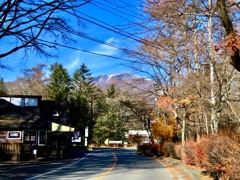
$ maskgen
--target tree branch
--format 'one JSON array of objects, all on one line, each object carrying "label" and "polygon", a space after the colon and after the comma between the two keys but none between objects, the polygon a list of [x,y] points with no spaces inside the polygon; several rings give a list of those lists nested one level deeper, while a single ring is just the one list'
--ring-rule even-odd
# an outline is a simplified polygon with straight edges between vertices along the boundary
[{"label": "tree branch", "polygon": [[[217,5],[220,19],[221,19],[223,26],[227,34],[227,36],[232,35],[233,35],[234,37],[235,33],[232,22],[231,21],[228,12],[227,5],[225,0],[217,0]],[[240,72],[240,52],[237,48],[234,54],[231,54],[231,59],[230,63],[234,66],[236,70]]]}]

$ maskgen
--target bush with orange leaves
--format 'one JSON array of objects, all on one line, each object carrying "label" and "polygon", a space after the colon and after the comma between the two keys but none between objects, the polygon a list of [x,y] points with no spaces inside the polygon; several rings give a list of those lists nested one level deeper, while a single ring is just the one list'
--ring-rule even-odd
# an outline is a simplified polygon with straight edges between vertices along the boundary
[{"label": "bush with orange leaves", "polygon": [[199,146],[202,151],[200,155],[199,153],[199,159],[200,157],[202,162],[203,167],[217,179],[235,180],[240,179],[240,134],[235,134],[235,135],[231,137],[227,136],[219,136],[221,135],[215,136],[202,138],[200,142],[199,141]]},{"label": "bush with orange leaves", "polygon": [[215,179],[230,180],[236,180],[240,179],[240,133],[231,136],[223,135],[216,135],[208,137],[202,137],[199,142],[187,141],[184,145],[180,144],[175,145],[175,150],[176,156],[180,159],[182,159],[185,163],[198,166],[206,169],[207,172],[212,175]]},{"label": "bush with orange leaves", "polygon": [[175,153],[177,158],[180,159],[187,164],[192,165],[196,165],[197,163],[196,151],[197,143],[193,141],[187,141],[184,145],[179,143],[174,146]]}]

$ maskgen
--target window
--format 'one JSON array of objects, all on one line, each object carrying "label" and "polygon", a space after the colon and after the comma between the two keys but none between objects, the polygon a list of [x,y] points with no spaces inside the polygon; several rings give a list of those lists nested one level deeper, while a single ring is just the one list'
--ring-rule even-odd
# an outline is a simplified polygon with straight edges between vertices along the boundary
[{"label": "window", "polygon": [[4,99],[9,102],[17,106],[23,106],[21,107],[28,106],[38,106],[38,98],[30,97],[29,98],[25,97],[0,97],[2,99]]},{"label": "window", "polygon": [[36,98],[24,98],[24,104],[25,102],[24,106],[38,106],[38,99]]},{"label": "window", "polygon": [[38,145],[41,146],[46,146],[47,144],[47,131],[41,130],[39,131],[38,132]]},{"label": "window", "polygon": [[24,136],[23,143],[26,144],[37,145],[37,135],[36,131],[24,131]]}]

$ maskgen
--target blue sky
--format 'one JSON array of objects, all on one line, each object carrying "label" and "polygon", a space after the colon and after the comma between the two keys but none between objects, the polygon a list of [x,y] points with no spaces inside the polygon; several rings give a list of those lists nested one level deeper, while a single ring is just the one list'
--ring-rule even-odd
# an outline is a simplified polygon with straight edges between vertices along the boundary
[{"label": "blue sky", "polygon": [[[122,60],[116,59],[95,55],[80,51],[60,47],[59,56],[57,59],[46,59],[37,57],[34,55],[28,57],[27,60],[20,60],[21,52],[16,53],[10,57],[1,60],[1,62],[7,64],[12,70],[0,69],[0,75],[4,80],[5,82],[12,81],[16,80],[16,78],[22,76],[19,69],[27,68],[31,68],[41,63],[45,64],[49,66],[56,61],[63,64],[63,65],[68,71],[70,75],[83,63],[89,68],[93,76],[101,75],[106,74],[112,74],[124,72],[131,72],[131,70],[125,66],[129,62]],[[82,12],[88,15],[107,23],[120,29],[130,24],[124,17],[132,21],[140,21],[137,17],[142,12],[136,8],[128,7],[123,3],[119,0],[114,1],[112,0],[105,1],[101,0],[93,0],[93,4],[98,2],[102,4],[97,4],[101,7],[107,9],[105,10],[91,4],[88,4],[78,9]],[[85,21],[83,21],[86,28],[81,30],[88,36],[93,37],[102,41],[129,49],[134,49],[136,45],[136,42],[119,34],[100,27]],[[81,37],[76,37],[77,43],[73,44],[65,44],[68,46],[85,50],[100,54],[117,57],[125,59],[130,59],[122,53],[121,53],[119,49],[95,42],[89,40]],[[125,13],[117,12],[107,6],[118,7],[113,4],[109,3],[110,1],[116,4],[122,6],[126,9],[122,9]],[[134,0],[122,0],[128,3],[134,5],[140,1]],[[134,30],[131,28],[125,29],[123,30],[134,34]],[[123,19],[107,11],[108,10],[112,11],[123,17]],[[134,11],[136,16],[128,15],[127,13],[130,13]],[[105,4],[105,6],[101,5]]]}]

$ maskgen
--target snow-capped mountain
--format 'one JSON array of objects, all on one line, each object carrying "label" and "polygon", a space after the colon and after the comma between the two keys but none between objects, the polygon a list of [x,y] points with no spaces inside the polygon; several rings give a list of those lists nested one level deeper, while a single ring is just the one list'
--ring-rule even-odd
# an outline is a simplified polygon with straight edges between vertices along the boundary
[{"label": "snow-capped mountain", "polygon": [[137,87],[143,89],[141,88],[147,89],[151,88],[153,86],[153,82],[150,80],[142,76],[139,76],[128,73],[121,73],[119,74],[101,75],[94,78],[94,79],[93,83],[98,87],[104,90],[108,88],[113,84],[120,89],[128,87],[131,88]]}]

